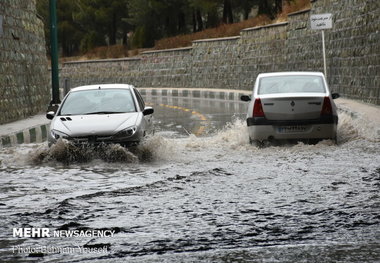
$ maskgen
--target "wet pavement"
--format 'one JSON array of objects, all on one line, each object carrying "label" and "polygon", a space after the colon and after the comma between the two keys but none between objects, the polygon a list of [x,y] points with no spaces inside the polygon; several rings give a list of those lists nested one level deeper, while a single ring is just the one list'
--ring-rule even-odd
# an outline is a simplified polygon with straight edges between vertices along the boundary
[{"label": "wet pavement", "polygon": [[[7,262],[380,262],[380,141],[373,135],[370,125],[359,118],[341,111],[340,116],[338,146],[330,141],[323,141],[315,145],[301,143],[257,148],[249,144],[244,118],[246,107],[244,103],[174,98],[160,99],[153,97],[148,99],[155,109],[156,133],[143,144],[130,152],[118,146],[111,146],[101,151],[90,149],[74,149],[62,142],[49,150],[45,144],[32,144],[0,149],[0,261]],[[65,230],[90,231],[113,231],[113,237],[59,237],[27,238],[13,237],[12,228],[47,228],[51,231]],[[51,249],[41,253],[38,248]]]}]

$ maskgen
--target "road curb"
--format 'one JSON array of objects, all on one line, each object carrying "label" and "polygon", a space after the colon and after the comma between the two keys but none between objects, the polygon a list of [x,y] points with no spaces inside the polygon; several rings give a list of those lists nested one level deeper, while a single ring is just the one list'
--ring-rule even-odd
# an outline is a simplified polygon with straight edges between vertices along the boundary
[{"label": "road curb", "polygon": [[44,142],[47,138],[47,134],[49,127],[50,123],[46,123],[48,124],[45,124],[29,127],[21,131],[7,135],[4,135],[0,137],[0,148],[5,147],[14,146],[18,144],[31,143],[39,143]]},{"label": "road curb", "polygon": [[359,116],[358,112],[352,110],[346,106],[342,105],[338,103],[336,103],[336,104],[338,111],[343,112],[351,117],[351,118],[355,119],[360,118],[360,114]]},{"label": "road curb", "polygon": [[200,98],[220,100],[225,100],[240,101],[241,95],[249,95],[253,92],[246,90],[234,90],[212,89],[207,90],[196,88],[149,88],[143,87],[145,88],[138,88],[138,89],[142,96],[148,96],[146,97],[155,96],[166,96],[188,98]]}]

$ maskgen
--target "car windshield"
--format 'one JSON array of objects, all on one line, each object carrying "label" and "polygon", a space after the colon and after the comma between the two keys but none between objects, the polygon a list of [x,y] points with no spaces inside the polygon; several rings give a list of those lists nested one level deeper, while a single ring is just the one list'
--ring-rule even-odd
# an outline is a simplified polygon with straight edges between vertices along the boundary
[{"label": "car windshield", "polygon": [[89,90],[75,91],[69,94],[65,100],[60,111],[60,115],[75,115],[98,114],[110,114],[115,113],[136,112],[136,108],[134,102],[130,89],[97,89],[95,90]]},{"label": "car windshield", "polygon": [[265,94],[270,94],[293,93],[325,93],[325,88],[323,82],[322,76],[304,75],[293,75],[291,76],[282,76],[262,77],[259,83],[258,94],[262,95]]}]

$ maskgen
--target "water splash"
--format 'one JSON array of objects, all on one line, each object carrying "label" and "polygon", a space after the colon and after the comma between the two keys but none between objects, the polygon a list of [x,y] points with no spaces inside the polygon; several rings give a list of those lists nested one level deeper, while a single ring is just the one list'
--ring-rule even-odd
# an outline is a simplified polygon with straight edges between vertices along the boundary
[{"label": "water splash", "polygon": [[344,143],[355,140],[359,139],[363,136],[360,136],[359,131],[359,125],[362,125],[362,123],[360,124],[357,122],[359,121],[352,118],[354,117],[344,112],[343,112],[339,114],[338,131],[338,142],[340,143]]},{"label": "water splash", "polygon": [[212,148],[224,148],[237,150],[238,149],[245,149],[249,144],[249,140],[248,129],[244,121],[240,119],[236,119],[231,123],[227,123],[224,128],[223,128],[212,135],[205,137],[196,137],[195,135],[191,135],[186,139],[184,141],[186,148],[196,150]]},{"label": "water splash", "polygon": [[66,140],[58,140],[57,143],[49,148],[45,145],[42,146],[29,152],[28,157],[29,162],[33,164],[39,164],[51,162],[58,162],[66,164],[77,163],[85,163],[94,160],[101,160],[107,162],[135,163],[142,162],[148,162],[165,159],[173,153],[175,144],[173,140],[156,135],[156,136],[149,137],[139,145],[137,146],[126,148],[118,144],[105,144],[97,146],[87,145],[89,144],[79,145],[75,145]]},{"label": "water splash", "polygon": [[[95,160],[100,160],[108,162],[132,163],[162,161],[173,161],[186,162],[190,161],[189,154],[193,155],[195,161],[198,154],[200,158],[209,154],[211,159],[219,154],[232,154],[236,151],[255,153],[260,149],[248,143],[249,141],[248,129],[244,120],[240,119],[235,119],[234,121],[225,125],[225,127],[213,134],[203,137],[198,137],[194,135],[190,135],[185,138],[178,138],[171,135],[159,134],[149,137],[138,146],[131,148],[125,148],[117,144],[105,145],[101,147],[92,147],[87,145],[81,146],[76,146],[65,140],[59,140],[56,144],[49,148],[44,144],[38,144],[21,146],[2,149],[0,157],[1,160],[0,165],[16,165],[28,163],[34,165],[55,162],[66,164],[77,163],[86,163]],[[376,136],[376,130],[371,129],[370,124],[361,118],[345,112],[339,112],[338,137],[339,146],[359,140],[379,141]],[[319,148],[330,147],[334,145],[334,142],[330,140],[324,140],[315,145],[309,145],[302,143],[294,144],[281,144],[282,148],[292,148],[296,151],[308,151]],[[269,150],[280,150],[279,145],[268,145]]]},{"label": "water splash", "polygon": [[54,145],[49,148],[46,146],[41,147],[30,154],[30,162],[34,164],[39,164],[51,162],[55,161],[60,162],[65,164],[78,163],[82,163],[91,161],[95,159],[99,159],[108,162],[117,162],[134,163],[138,162],[138,157],[127,149],[119,145],[114,144],[110,145],[90,146],[92,145],[75,145],[65,140],[60,139]]},{"label": "water splash", "polygon": [[373,142],[380,142],[380,123],[370,121],[363,116],[359,114],[354,114],[347,112],[342,111],[339,115],[339,124],[338,128],[342,135],[342,140],[350,141],[360,139],[364,139]]}]

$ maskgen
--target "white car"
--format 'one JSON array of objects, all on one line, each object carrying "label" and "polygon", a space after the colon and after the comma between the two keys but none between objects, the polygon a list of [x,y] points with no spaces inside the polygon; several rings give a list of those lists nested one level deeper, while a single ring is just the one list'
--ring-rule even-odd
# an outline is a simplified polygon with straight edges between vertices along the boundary
[{"label": "white car", "polygon": [[340,97],[337,93],[331,94],[325,78],[323,74],[318,72],[282,72],[278,73],[269,73],[259,74],[256,80],[253,90],[252,96],[242,95],[241,100],[250,102],[248,108],[247,119],[250,141],[255,142],[260,145],[265,141],[288,139],[311,139],[315,141],[323,139],[331,139],[336,140],[337,136],[337,129],[338,117],[336,107],[333,99]]},{"label": "white car", "polygon": [[133,86],[124,84],[100,84],[78,87],[70,90],[63,100],[57,112],[48,112],[46,117],[52,120],[48,137],[49,146],[55,143],[61,138],[72,142],[75,144],[81,144],[86,143],[90,144],[113,143],[129,146],[138,144],[151,129],[152,115],[154,111],[152,107],[147,107],[138,91]]}]

